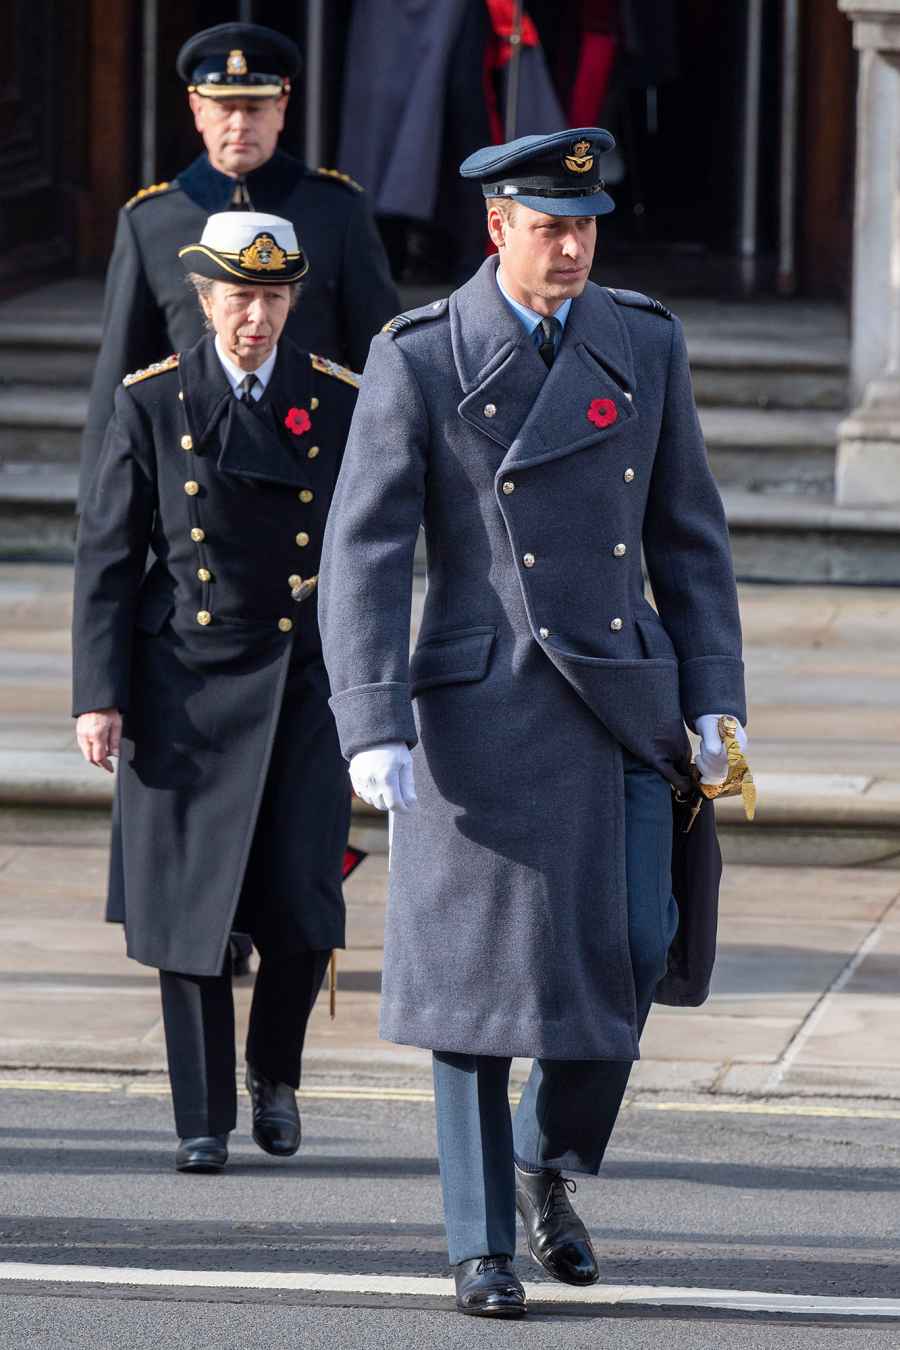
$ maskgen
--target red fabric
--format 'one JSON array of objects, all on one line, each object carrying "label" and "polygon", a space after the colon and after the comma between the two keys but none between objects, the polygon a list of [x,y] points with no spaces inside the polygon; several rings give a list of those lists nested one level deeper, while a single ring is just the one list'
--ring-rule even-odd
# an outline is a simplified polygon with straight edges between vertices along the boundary
[{"label": "red fabric", "polygon": [[344,855],[342,869],[342,879],[346,880],[367,857],[367,853],[347,844]]},{"label": "red fabric", "polygon": [[[513,0],[486,0],[489,15],[494,33],[494,40],[500,50],[497,62],[498,67],[506,64],[510,58],[511,48],[508,40],[513,32],[514,7]],[[523,45],[534,47],[540,45],[537,30],[531,18],[526,13],[523,17],[522,37]]]},{"label": "red fabric", "polygon": [[614,423],[618,417],[616,405],[611,399],[598,399],[593,399],[587,411],[587,418],[596,426],[602,429]]},{"label": "red fabric", "polygon": [[597,124],[607,95],[616,52],[616,40],[606,34],[595,32],[583,32],[578,65],[572,87],[568,110],[569,123],[573,126],[593,126]]}]

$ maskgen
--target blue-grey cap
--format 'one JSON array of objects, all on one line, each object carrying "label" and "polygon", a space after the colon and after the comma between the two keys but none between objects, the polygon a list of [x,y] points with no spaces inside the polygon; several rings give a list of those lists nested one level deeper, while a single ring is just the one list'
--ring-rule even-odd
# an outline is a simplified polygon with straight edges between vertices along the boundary
[{"label": "blue-grey cap", "polygon": [[515,200],[534,210],[557,216],[593,216],[606,214],[614,210],[614,203],[607,193],[600,172],[599,157],[615,145],[614,137],[602,128],[588,127],[565,130],[547,135],[529,135],[501,145],[486,147],[473,153],[462,164],[459,171],[462,177],[480,181],[484,197],[503,197]]}]

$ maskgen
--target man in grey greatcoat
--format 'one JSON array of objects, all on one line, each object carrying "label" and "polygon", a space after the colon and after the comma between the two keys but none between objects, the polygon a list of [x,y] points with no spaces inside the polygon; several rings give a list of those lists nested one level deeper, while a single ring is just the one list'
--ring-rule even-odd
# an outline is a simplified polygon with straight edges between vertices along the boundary
[{"label": "man in grey greatcoat", "polygon": [[[449,1245],[461,1312],[513,1318],[525,1313],[525,1294],[512,1268],[518,1207],[532,1254],[556,1279],[583,1285],[599,1278],[588,1234],[569,1201],[566,1172],[597,1174],[680,916],[672,895],[673,794],[690,788],[687,724],[701,733],[700,769],[708,779],[725,777],[718,718],[724,712],[746,721],[739,615],[725,519],[697,422],[682,326],[661,304],[637,293],[610,291],[589,282],[598,216],[613,208],[599,177],[599,158],[613,139],[599,128],[583,128],[478,151],[460,169],[483,186],[490,235],[499,252],[453,295],[393,320],[371,348],[323,547],[318,610],[339,738],[358,794],[394,815],[382,1002],[382,1035],[433,1050],[439,1154]],[[413,559],[420,522],[426,533],[428,588],[416,651],[407,657]],[[513,1121],[506,1088],[513,1055],[535,1060]],[[657,610],[643,596],[642,545]]]}]

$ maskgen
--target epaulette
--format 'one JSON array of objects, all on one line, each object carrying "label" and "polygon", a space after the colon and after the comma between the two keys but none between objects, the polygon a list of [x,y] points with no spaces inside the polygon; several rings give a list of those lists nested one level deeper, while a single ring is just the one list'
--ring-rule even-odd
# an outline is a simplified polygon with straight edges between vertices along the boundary
[{"label": "epaulette", "polygon": [[314,171],[317,175],[337,181],[357,192],[363,193],[365,190],[362,185],[357,182],[347,174],[336,169],[320,167],[317,167]]},{"label": "epaulette", "polygon": [[386,323],[380,331],[386,333],[395,336],[418,323],[441,317],[446,311],[449,301],[446,297],[421,307],[399,314]]},{"label": "epaulette", "polygon": [[124,209],[128,210],[149,197],[170,189],[173,185],[172,181],[167,181],[150,185],[141,189],[126,202]]},{"label": "epaulette", "polygon": [[616,303],[629,307],[645,309],[669,320],[674,320],[673,312],[657,300],[635,291],[607,287],[606,289]]},{"label": "epaulette", "polygon": [[173,354],[161,361],[152,364],[146,368],[134,372],[125,376],[122,382],[125,387],[178,367],[180,358],[178,354]]},{"label": "epaulette", "polygon": [[315,370],[338,379],[355,388],[359,388],[361,383],[361,376],[329,358],[310,353],[311,364]]}]

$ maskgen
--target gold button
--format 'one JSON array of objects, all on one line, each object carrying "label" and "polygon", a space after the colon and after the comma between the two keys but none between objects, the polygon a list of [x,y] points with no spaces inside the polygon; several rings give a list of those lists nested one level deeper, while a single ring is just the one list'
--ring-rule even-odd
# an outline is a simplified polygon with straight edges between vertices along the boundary
[{"label": "gold button", "polygon": [[485,405],[483,410],[484,416],[489,419],[495,417],[497,410],[496,405],[489,403]]},{"label": "gold button", "polygon": [[203,542],[205,538],[205,531],[199,527],[191,528],[190,536],[193,541],[197,543]]},{"label": "gold button", "polygon": [[292,574],[288,579],[288,585],[292,590],[298,588],[302,583],[302,577],[296,574]]},{"label": "gold button", "polygon": [[299,492],[298,496],[300,501],[307,504],[313,501],[314,495],[312,491],[306,489]]},{"label": "gold button", "polygon": [[502,485],[502,490],[505,495],[511,495],[515,490],[515,483],[511,480],[505,480]]},{"label": "gold button", "polygon": [[196,618],[198,624],[205,626],[209,625],[212,617],[210,612],[202,610],[197,613]]},{"label": "gold button", "polygon": [[627,552],[627,546],[623,543],[617,543],[613,549],[613,554],[616,558],[625,556]]},{"label": "gold button", "polygon": [[318,408],[319,404],[319,399],[315,396],[310,399],[310,410],[314,411]]},{"label": "gold button", "polygon": [[193,442],[192,437],[188,434],[184,434],[181,439],[181,448],[187,451],[193,450]]},{"label": "gold button", "polygon": [[308,458],[315,459],[319,455],[320,451],[320,447],[316,446],[312,446],[308,449],[307,454]]},{"label": "gold button", "polygon": [[626,483],[629,483],[633,481],[635,477],[635,471],[629,467],[624,472],[623,478]]},{"label": "gold button", "polygon": [[610,629],[614,632],[619,632],[623,626],[623,622],[621,618],[617,617],[610,622]]},{"label": "gold button", "polygon": [[292,631],[293,624],[291,619],[286,617],[278,619],[278,627],[281,632],[286,633]]},{"label": "gold button", "polygon": [[204,582],[210,582],[212,573],[205,567],[200,567],[197,572],[198,579]]},{"label": "gold button", "polygon": [[306,547],[310,541],[310,536],[305,532],[301,532],[296,535],[296,542],[299,547]]},{"label": "gold button", "polygon": [[198,494],[199,490],[199,484],[193,480],[189,480],[184,485],[184,489],[187,495],[194,496]]},{"label": "gold button", "polygon": [[529,552],[524,555],[523,559],[523,563],[526,568],[530,568],[534,566],[535,562],[535,555]]},{"label": "gold button", "polygon": [[549,629],[545,627],[541,627],[539,630],[539,636],[543,639],[547,639],[550,635]]}]

